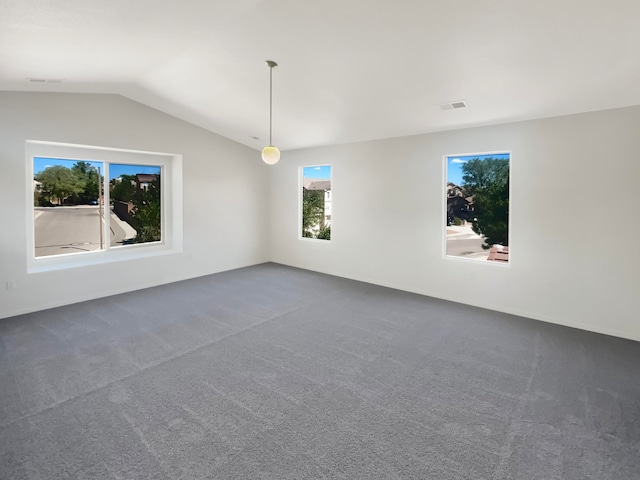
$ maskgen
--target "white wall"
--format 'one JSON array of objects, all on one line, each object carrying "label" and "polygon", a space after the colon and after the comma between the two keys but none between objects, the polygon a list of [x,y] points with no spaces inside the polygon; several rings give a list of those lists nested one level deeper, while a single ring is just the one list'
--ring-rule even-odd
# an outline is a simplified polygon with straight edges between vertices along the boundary
[{"label": "white wall", "polygon": [[[271,259],[277,262],[584,329],[640,340],[640,231],[637,212],[640,189],[640,107],[635,107],[494,126],[344,145],[284,152],[280,163],[271,169]],[[511,150],[511,225],[510,266],[443,257],[444,195],[444,155],[496,151]],[[332,240],[328,242],[298,240],[298,178],[300,166],[332,164]]]},{"label": "white wall", "polygon": [[[264,262],[269,259],[267,245],[269,192],[266,177],[268,168],[260,159],[259,152],[117,95],[53,94],[0,92],[0,318],[54,306]],[[27,210],[25,143],[27,139],[179,154],[183,155],[184,247],[182,253],[115,263],[38,273],[27,274],[28,245],[26,240]],[[16,289],[6,289],[7,281],[15,282]]]},{"label": "white wall", "polygon": [[[265,167],[256,151],[116,95],[14,93],[0,93],[0,318],[77,301],[268,261],[282,263],[599,332],[640,340],[640,230],[636,216],[640,179],[640,107],[628,108],[488,127],[286,152],[277,166]],[[24,143],[26,139],[183,154],[184,250],[180,254],[56,271],[27,274],[26,166]],[[443,258],[444,155],[511,150],[511,261],[509,267]],[[332,242],[298,240],[298,167],[332,164]],[[15,282],[16,289],[6,290],[6,281]]]}]

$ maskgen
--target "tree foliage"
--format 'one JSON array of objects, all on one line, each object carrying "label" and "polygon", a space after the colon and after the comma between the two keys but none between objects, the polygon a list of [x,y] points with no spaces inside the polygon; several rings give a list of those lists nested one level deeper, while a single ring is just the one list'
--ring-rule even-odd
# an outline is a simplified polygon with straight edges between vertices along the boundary
[{"label": "tree foliage", "polygon": [[79,202],[85,202],[94,199],[98,199],[100,196],[99,181],[98,172],[92,167],[90,163],[83,161],[77,161],[71,168],[72,173],[80,180],[83,182],[84,186],[83,190],[79,194]]},{"label": "tree foliage", "polygon": [[110,195],[112,200],[120,201],[128,203],[133,201],[134,196],[135,192],[135,175],[128,175],[124,174],[120,176],[120,181],[116,181],[112,180]]},{"label": "tree foliage", "polygon": [[472,227],[477,234],[485,237],[483,248],[488,249],[494,244],[508,245],[509,186],[509,159],[488,157],[483,159],[475,158],[462,165],[463,185],[466,190],[473,198],[475,220]]},{"label": "tree foliage", "polygon": [[318,239],[329,240],[331,239],[331,225],[329,224],[320,228],[318,233],[317,236]]},{"label": "tree foliage", "polygon": [[76,196],[82,192],[85,188],[85,183],[83,179],[79,177],[69,168],[59,165],[55,165],[46,168],[35,176],[34,178],[42,184],[41,189],[43,196],[50,199],[56,199],[58,204],[62,205],[65,199],[72,196]]},{"label": "tree foliage", "polygon": [[324,214],[324,191],[320,190],[308,190],[303,188],[302,209],[302,236],[309,238],[318,238],[317,233],[313,231],[323,226]]},{"label": "tree foliage", "polygon": [[132,226],[138,231],[134,242],[139,243],[153,242],[161,240],[161,206],[160,183],[160,178],[158,175],[156,179],[149,183],[146,189],[137,191],[133,198],[134,207],[132,211]]}]

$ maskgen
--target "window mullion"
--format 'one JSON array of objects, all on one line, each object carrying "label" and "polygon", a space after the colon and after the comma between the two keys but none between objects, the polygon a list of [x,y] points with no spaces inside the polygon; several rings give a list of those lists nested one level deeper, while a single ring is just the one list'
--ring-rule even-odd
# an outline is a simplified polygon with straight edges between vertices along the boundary
[{"label": "window mullion", "polygon": [[111,218],[111,213],[109,191],[109,163],[105,161],[103,164],[104,166],[104,173],[102,181],[102,198],[99,200],[103,203],[104,226],[103,224],[105,244],[104,245],[104,250],[108,252],[111,247],[111,234],[110,236],[111,228],[110,224]]}]

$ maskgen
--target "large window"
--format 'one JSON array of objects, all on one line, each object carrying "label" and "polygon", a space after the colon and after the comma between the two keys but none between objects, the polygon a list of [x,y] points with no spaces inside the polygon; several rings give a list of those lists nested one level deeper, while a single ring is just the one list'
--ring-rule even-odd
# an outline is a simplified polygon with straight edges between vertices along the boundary
[{"label": "large window", "polygon": [[301,189],[300,230],[302,238],[307,238],[323,240],[331,240],[331,234],[332,202],[331,193],[331,166],[327,165],[321,166],[311,166],[301,168]]},{"label": "large window", "polygon": [[509,263],[509,198],[510,154],[506,152],[485,154],[456,155],[446,156],[445,214],[445,247],[446,255],[456,257],[485,261]]},{"label": "large window", "polygon": [[108,260],[123,254],[118,251],[136,255],[181,248],[181,156],[44,142],[27,142],[27,158],[30,174],[31,208],[29,236],[33,251],[29,264],[31,270],[50,266],[64,267]]}]

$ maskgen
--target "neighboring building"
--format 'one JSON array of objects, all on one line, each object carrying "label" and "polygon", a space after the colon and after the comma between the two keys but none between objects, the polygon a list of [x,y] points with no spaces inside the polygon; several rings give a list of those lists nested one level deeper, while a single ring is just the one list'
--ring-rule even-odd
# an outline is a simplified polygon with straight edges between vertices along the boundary
[{"label": "neighboring building", "polygon": [[309,191],[324,191],[324,210],[323,223],[321,227],[331,224],[331,180],[326,179],[304,178],[303,181],[303,189]]},{"label": "neighboring building", "polygon": [[136,174],[135,178],[136,188],[138,190],[148,190],[149,184],[156,180],[158,176],[155,174]]},{"label": "neighboring building", "polygon": [[457,217],[463,220],[472,220],[472,213],[474,209],[473,202],[473,196],[467,196],[465,189],[451,182],[447,182],[447,226],[451,223],[455,217]]}]

